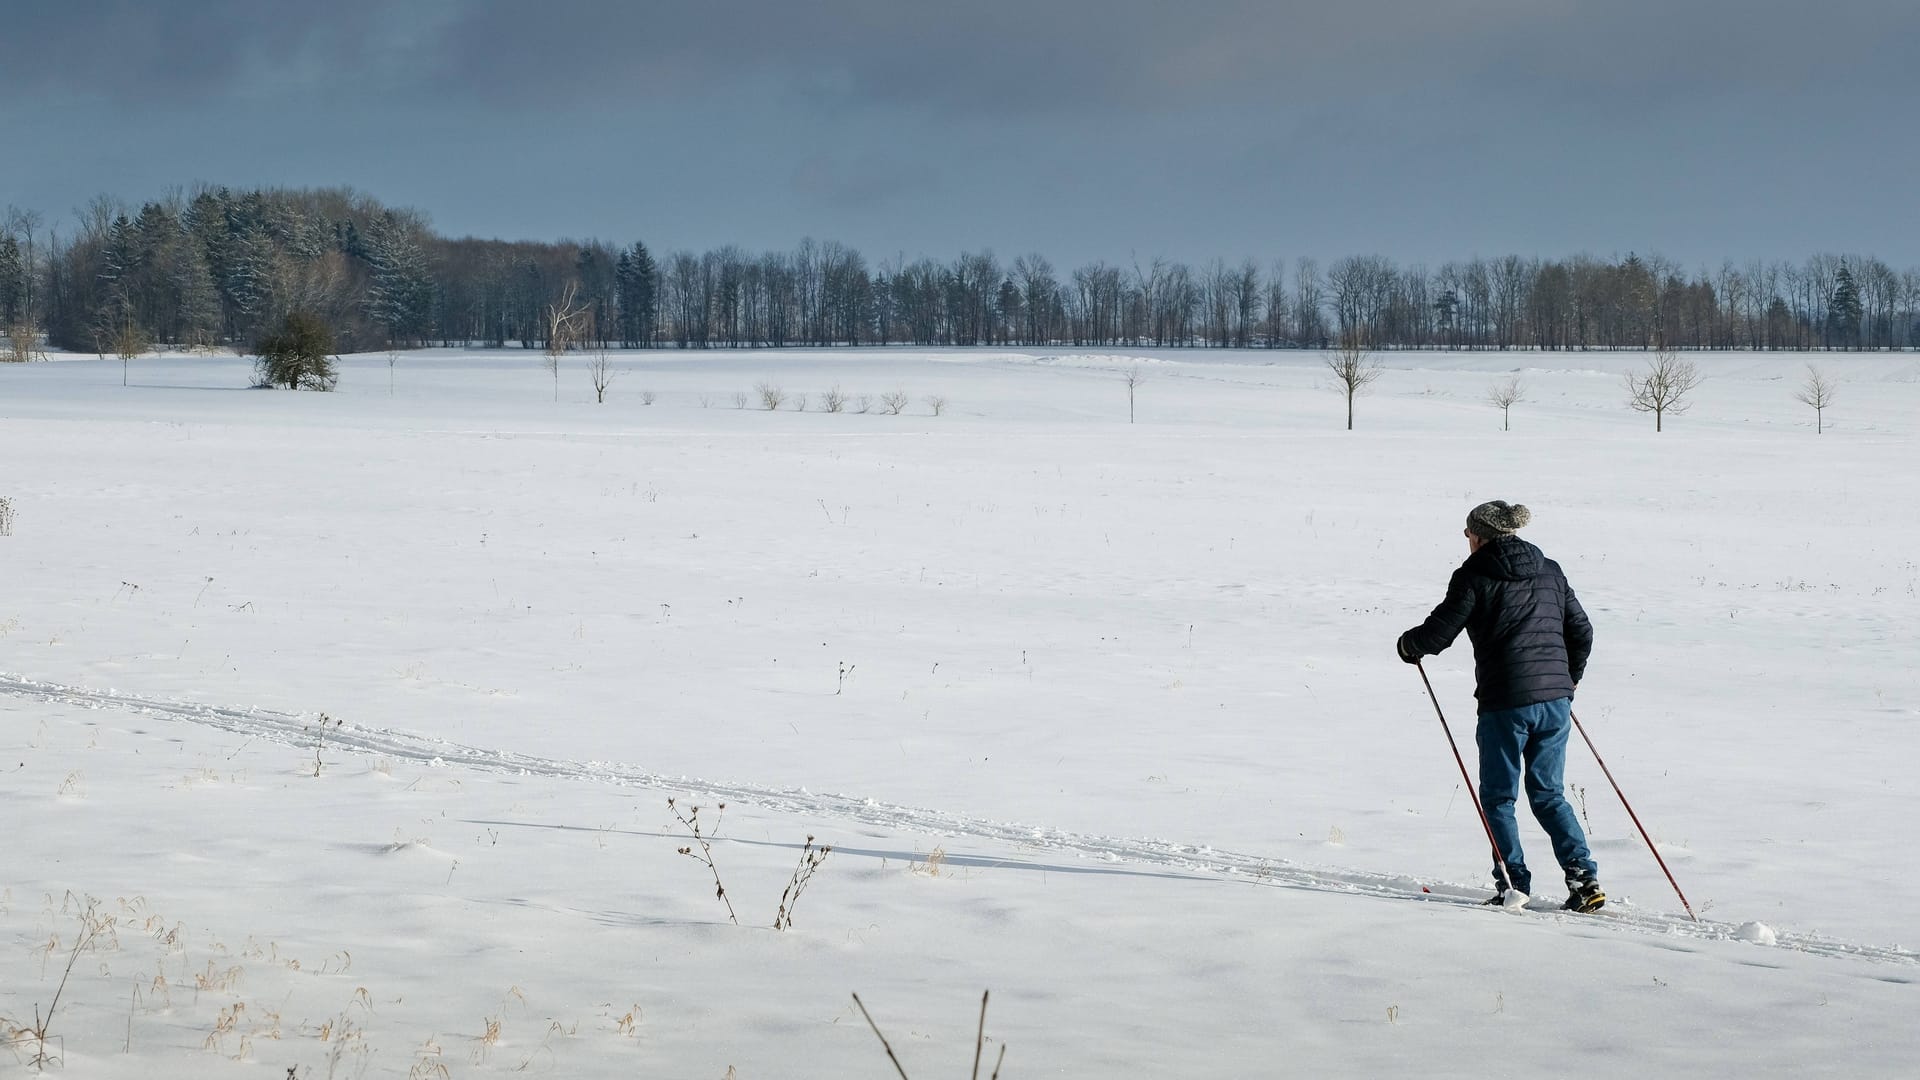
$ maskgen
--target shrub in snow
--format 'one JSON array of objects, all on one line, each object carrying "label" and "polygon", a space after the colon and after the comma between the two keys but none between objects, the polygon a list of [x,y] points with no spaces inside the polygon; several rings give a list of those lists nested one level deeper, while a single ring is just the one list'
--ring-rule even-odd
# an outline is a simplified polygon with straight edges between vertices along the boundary
[{"label": "shrub in snow", "polygon": [[337,382],[337,373],[333,364],[333,335],[317,316],[297,311],[287,315],[279,330],[262,338],[255,344],[257,387],[285,386],[294,389],[333,390]]}]

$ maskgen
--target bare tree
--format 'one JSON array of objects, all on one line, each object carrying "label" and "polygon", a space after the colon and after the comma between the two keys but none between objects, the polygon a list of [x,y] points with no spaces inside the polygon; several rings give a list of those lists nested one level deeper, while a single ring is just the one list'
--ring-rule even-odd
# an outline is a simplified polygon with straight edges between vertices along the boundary
[{"label": "bare tree", "polygon": [[943,414],[948,402],[946,396],[937,394],[927,396],[924,401],[931,411],[933,416],[938,417]]},{"label": "bare tree", "polygon": [[1138,366],[1134,366],[1123,372],[1122,377],[1127,390],[1129,405],[1129,424],[1134,423],[1135,415],[1135,400],[1137,387],[1145,380],[1146,376]]},{"label": "bare tree", "polygon": [[1656,420],[1656,432],[1663,430],[1663,418],[1668,413],[1682,415],[1691,407],[1686,396],[1697,387],[1701,379],[1696,364],[1683,358],[1673,349],[1663,346],[1656,349],[1653,358],[1645,372],[1629,372],[1626,376],[1630,407],[1637,411],[1654,413]]},{"label": "bare tree", "polygon": [[837,385],[821,394],[822,408],[828,413],[838,413],[842,412],[847,402],[847,394]]},{"label": "bare tree", "polygon": [[1523,379],[1517,375],[1510,375],[1505,380],[1496,382],[1488,389],[1487,398],[1490,404],[1503,410],[1503,431],[1510,430],[1509,421],[1509,412],[1512,405],[1526,400],[1526,391]]},{"label": "bare tree", "polygon": [[880,402],[886,415],[899,415],[907,406],[910,402],[909,396],[903,391],[893,391],[880,395]]},{"label": "bare tree", "polygon": [[1837,389],[1835,385],[1817,365],[1808,364],[1808,378],[1795,393],[1796,400],[1816,409],[1816,434],[1823,433],[1823,410],[1832,403]]},{"label": "bare tree", "polygon": [[600,348],[588,363],[588,370],[596,395],[596,403],[603,403],[606,390],[618,372],[612,365],[609,354],[606,349]]},{"label": "bare tree", "polygon": [[144,355],[151,346],[143,329],[135,322],[127,320],[114,330],[112,340],[114,350],[123,362],[123,387],[128,385],[128,366],[131,359]]},{"label": "bare tree", "polygon": [[390,348],[385,354],[388,361],[390,378],[389,383],[389,389],[390,397],[392,397],[394,392],[394,382],[395,370],[400,355],[398,351]]},{"label": "bare tree", "polygon": [[1146,374],[1137,367],[1130,367],[1125,371],[1119,372],[1119,379],[1127,385],[1127,423],[1133,423],[1133,392],[1140,389],[1140,382],[1146,382]]},{"label": "bare tree", "polygon": [[1353,401],[1383,374],[1383,368],[1361,344],[1358,335],[1351,333],[1343,335],[1338,346],[1326,354],[1325,361],[1334,378],[1333,390],[1344,395],[1347,406],[1347,430],[1353,430]]},{"label": "bare tree", "polygon": [[23,322],[8,327],[6,331],[6,340],[7,354],[0,359],[9,362],[27,363],[39,355],[37,335],[33,327]]},{"label": "bare tree", "polygon": [[560,300],[546,306],[547,340],[545,350],[545,363],[554,379],[554,401],[558,401],[559,363],[561,357],[576,344],[585,340],[588,332],[589,310],[577,297],[578,283],[569,282]]},{"label": "bare tree", "polygon": [[754,388],[763,408],[767,411],[777,411],[787,399],[784,391],[778,386],[763,382],[757,384]]}]

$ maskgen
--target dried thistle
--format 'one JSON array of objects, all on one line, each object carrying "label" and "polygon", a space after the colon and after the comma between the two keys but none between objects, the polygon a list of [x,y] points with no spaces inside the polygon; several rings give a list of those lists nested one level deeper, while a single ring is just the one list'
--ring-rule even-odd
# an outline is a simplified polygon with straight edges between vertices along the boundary
[{"label": "dried thistle", "polygon": [[738,926],[738,920],[712,858],[710,835],[717,835],[719,827],[719,819],[726,807],[725,803],[717,804],[712,834],[704,833],[699,817],[702,807],[691,807],[688,813],[682,814],[673,797],[668,797],[667,805],[680,825],[692,836],[694,844],[677,848],[679,854],[692,858],[706,866],[712,875],[716,888],[716,898],[720,899],[728,910],[730,921]]}]

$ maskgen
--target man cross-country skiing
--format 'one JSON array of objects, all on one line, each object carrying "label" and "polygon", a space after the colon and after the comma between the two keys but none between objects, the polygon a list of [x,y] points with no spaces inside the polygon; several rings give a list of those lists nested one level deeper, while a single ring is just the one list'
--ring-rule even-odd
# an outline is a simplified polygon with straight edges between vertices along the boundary
[{"label": "man cross-country skiing", "polygon": [[1567,910],[1591,913],[1606,902],[1583,832],[1563,792],[1563,771],[1573,696],[1592,648],[1592,627],[1559,566],[1534,545],[1514,535],[1532,519],[1527,507],[1496,500],[1476,506],[1465,521],[1470,555],[1452,575],[1445,597],[1423,624],[1404,633],[1396,643],[1401,659],[1410,664],[1447,648],[1464,628],[1474,646],[1478,704],[1479,796],[1496,844],[1495,882],[1501,882],[1498,861],[1503,860],[1513,889],[1530,893],[1531,875],[1525,864],[1514,808],[1522,782],[1534,815],[1547,833],[1568,885]]}]

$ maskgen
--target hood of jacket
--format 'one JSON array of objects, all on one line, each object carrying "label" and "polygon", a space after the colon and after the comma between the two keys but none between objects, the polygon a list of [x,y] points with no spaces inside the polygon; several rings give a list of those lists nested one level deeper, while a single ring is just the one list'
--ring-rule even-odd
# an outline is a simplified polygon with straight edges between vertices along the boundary
[{"label": "hood of jacket", "polygon": [[1499,580],[1518,581],[1531,579],[1540,573],[1545,559],[1543,552],[1536,546],[1515,536],[1506,536],[1485,544],[1470,556],[1463,565],[1476,573]]}]

